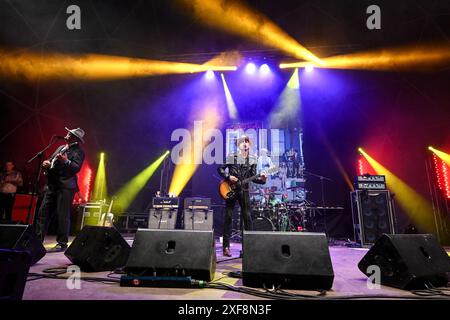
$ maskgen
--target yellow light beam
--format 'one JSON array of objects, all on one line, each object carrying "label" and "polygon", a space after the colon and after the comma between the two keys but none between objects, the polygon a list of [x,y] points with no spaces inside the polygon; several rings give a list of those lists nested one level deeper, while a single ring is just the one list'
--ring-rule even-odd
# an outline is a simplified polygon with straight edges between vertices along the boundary
[{"label": "yellow light beam", "polygon": [[203,72],[208,70],[217,71],[228,71],[237,70],[236,66],[213,65],[212,63],[206,63],[202,65],[197,64],[155,60],[142,59],[126,57],[93,54],[75,55],[56,53],[50,53],[42,54],[24,50],[16,50],[10,51],[4,50],[0,50],[0,76],[10,77],[20,80],[32,81],[37,79],[46,80],[53,80],[57,79],[68,80],[72,79],[93,80],[110,80],[152,76],[170,74],[179,74]]},{"label": "yellow light beam", "polygon": [[[313,65],[316,67],[340,69],[351,69],[374,70],[387,71],[416,70],[428,70],[444,66],[448,66],[450,62],[450,45],[446,44],[431,44],[418,47],[410,45],[392,48],[379,49],[324,58],[321,59],[323,63],[322,65],[318,64]],[[286,68],[301,68],[312,64],[309,62],[296,62],[292,63],[282,63],[278,66],[283,69]]]},{"label": "yellow light beam", "polygon": [[233,99],[230,91],[225,80],[224,74],[222,73],[221,72],[221,77],[223,85],[226,101],[229,115],[230,119],[232,119],[234,120],[238,118],[238,114],[237,109],[235,103]]},{"label": "yellow light beam", "polygon": [[295,69],[290,79],[281,93],[277,101],[273,110],[269,116],[270,126],[273,128],[280,128],[287,124],[286,122],[297,117],[298,117],[301,104],[300,86],[299,84],[298,69]]},{"label": "yellow light beam", "polygon": [[221,122],[220,118],[216,109],[212,108],[207,108],[202,112],[201,119],[201,127],[197,128],[195,126],[191,131],[191,146],[189,154],[182,162],[176,165],[170,185],[169,189],[169,193],[178,196],[193,176],[203,158],[203,148],[210,142],[204,139],[210,130],[216,129]]},{"label": "yellow light beam", "polygon": [[115,203],[114,205],[116,209],[127,210],[136,197],[139,192],[143,189],[146,184],[170,152],[168,150],[146,168],[134,177],[116,193],[115,198]]},{"label": "yellow light beam", "polygon": [[428,149],[434,153],[441,159],[449,166],[450,166],[450,154],[446,153],[431,146],[430,145]]},{"label": "yellow light beam", "polygon": [[272,21],[262,14],[257,12],[240,1],[197,0],[178,0],[178,2],[183,9],[183,12],[187,12],[206,25],[234,34],[247,38],[270,47],[278,49],[296,58],[314,62],[321,65],[321,60],[284,31]]},{"label": "yellow light beam", "polygon": [[94,185],[92,197],[92,200],[103,200],[107,198],[108,197],[107,192],[106,172],[105,163],[105,154],[102,152],[100,156],[99,162],[96,174]]},{"label": "yellow light beam", "polygon": [[432,205],[422,196],[414,190],[393,173],[383,166],[368,154],[361,148],[357,149],[367,160],[377,174],[386,176],[386,181],[389,188],[395,194],[395,198],[406,214],[408,214],[417,226],[424,232],[433,232],[435,229]]}]

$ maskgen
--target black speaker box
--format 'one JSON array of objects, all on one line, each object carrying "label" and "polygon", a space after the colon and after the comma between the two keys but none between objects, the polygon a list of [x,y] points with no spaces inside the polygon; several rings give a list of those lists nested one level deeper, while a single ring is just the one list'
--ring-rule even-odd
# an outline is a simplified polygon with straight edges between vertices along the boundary
[{"label": "black speaker box", "polygon": [[148,229],[175,229],[176,225],[178,209],[150,209],[148,221]]},{"label": "black speaker box", "polygon": [[374,244],[379,237],[386,233],[391,234],[395,233],[395,218],[389,190],[358,190],[351,193],[353,222],[354,226],[355,241],[360,242],[363,247],[369,247]]},{"label": "black speaker box", "polygon": [[43,245],[41,241],[36,234],[33,229],[31,225],[0,225],[0,249],[10,249],[22,251],[29,251],[31,258],[31,265],[33,265],[45,256],[46,250]]},{"label": "black speaker box", "polygon": [[95,226],[85,226],[80,233],[66,250],[65,254],[73,264],[78,265],[82,271],[94,272],[103,271],[111,271],[117,268],[123,267],[126,263],[130,252],[130,246],[115,228]]},{"label": "black speaker box", "polygon": [[128,262],[124,270],[130,275],[148,275],[153,276],[155,272],[157,276],[190,276],[196,280],[200,280],[211,281],[214,277],[216,266],[216,257],[214,235],[212,231],[189,230],[168,230],[146,229],[139,229],[136,233]]},{"label": "black speaker box", "polygon": [[31,256],[30,252],[26,251],[6,250],[0,249],[0,300],[21,300],[23,295],[27,277],[31,263]]},{"label": "black speaker box", "polygon": [[367,276],[371,276],[373,272],[367,272],[369,266],[378,266],[381,272],[380,276],[381,284],[407,290],[416,289],[423,289],[426,285],[441,286],[445,286],[448,282],[447,272],[450,272],[450,258],[434,236],[430,234],[402,234],[394,235],[384,234],[379,239],[365,255],[358,264],[358,268]]},{"label": "black speaker box", "polygon": [[184,210],[184,229],[189,230],[213,230],[213,210]]},{"label": "black speaker box", "polygon": [[334,274],[328,247],[328,243],[325,234],[315,233],[278,232],[256,231],[244,231],[243,242],[243,264],[242,273],[244,286],[273,288],[272,286],[288,289],[331,289],[334,278]]}]

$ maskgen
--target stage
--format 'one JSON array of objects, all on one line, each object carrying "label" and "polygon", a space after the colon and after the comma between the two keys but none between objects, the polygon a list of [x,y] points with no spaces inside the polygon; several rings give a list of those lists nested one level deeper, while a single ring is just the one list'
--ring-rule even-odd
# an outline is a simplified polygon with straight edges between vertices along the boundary
[{"label": "stage", "polygon": [[[222,299],[235,300],[264,299],[251,295],[237,292],[206,288],[207,289],[161,288],[140,288],[120,287],[118,283],[106,283],[87,281],[81,281],[81,288],[69,290],[66,285],[66,280],[56,279],[39,279],[27,282],[23,296],[23,300],[218,300]],[[335,276],[332,289],[326,293],[325,298],[374,299],[407,298],[425,299],[406,291],[384,286],[379,289],[369,289],[367,285],[367,278],[358,270],[357,265],[368,249],[347,247],[343,244],[329,246]],[[242,259],[238,259],[241,246],[240,242],[231,244],[233,258],[223,257],[220,243],[216,240],[217,266],[214,282],[224,282],[236,286],[242,286],[242,279],[226,277],[227,272],[241,271]],[[48,253],[45,257],[30,269],[30,273],[41,273],[44,269],[70,265],[70,261],[61,253]],[[113,277],[117,279],[121,276],[107,272],[98,272],[94,273],[82,273],[82,278],[86,279],[90,277],[102,278]],[[318,295],[316,291],[301,291],[289,290],[289,292],[307,295]],[[54,240],[50,237],[45,243],[46,248],[50,248],[55,244]],[[126,240],[131,245],[133,240],[133,236],[126,236]],[[445,250],[450,254],[450,247]]]}]

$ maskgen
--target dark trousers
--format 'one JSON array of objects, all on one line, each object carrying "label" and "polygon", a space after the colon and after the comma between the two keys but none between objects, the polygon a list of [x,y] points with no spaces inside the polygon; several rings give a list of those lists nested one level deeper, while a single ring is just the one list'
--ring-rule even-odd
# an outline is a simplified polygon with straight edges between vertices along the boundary
[{"label": "dark trousers", "polygon": [[36,232],[42,241],[44,241],[51,219],[56,215],[57,223],[57,235],[56,239],[59,244],[65,245],[68,243],[68,239],[70,227],[70,216],[73,198],[75,194],[75,190],[54,188],[49,188],[45,193],[36,220]]},{"label": "dark trousers", "polygon": [[2,220],[6,222],[10,222],[12,219],[12,214],[15,198],[15,193],[0,193],[0,220]]},{"label": "dark trousers", "polygon": [[232,218],[235,205],[237,200],[239,204],[241,210],[240,219],[240,226],[241,230],[250,230],[251,226],[250,205],[250,200],[248,191],[240,192],[236,192],[236,197],[232,199],[226,201],[226,208],[224,220],[223,239],[223,248],[228,248],[230,245],[230,240],[232,229]]}]

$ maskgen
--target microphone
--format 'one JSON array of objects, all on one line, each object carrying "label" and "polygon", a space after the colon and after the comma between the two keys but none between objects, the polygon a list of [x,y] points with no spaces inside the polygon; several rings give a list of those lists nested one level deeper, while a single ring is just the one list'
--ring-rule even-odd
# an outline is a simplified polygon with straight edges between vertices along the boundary
[{"label": "microphone", "polygon": [[58,139],[65,139],[65,136],[55,135],[54,137]]}]

